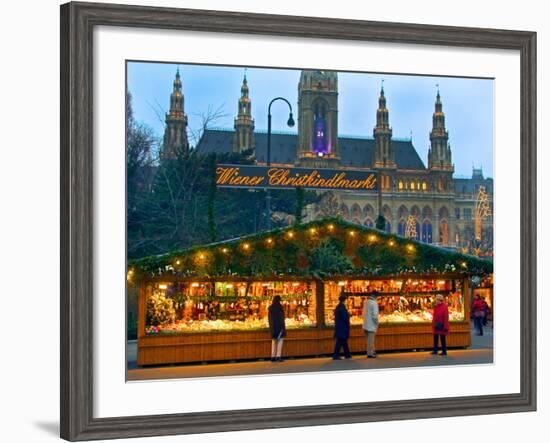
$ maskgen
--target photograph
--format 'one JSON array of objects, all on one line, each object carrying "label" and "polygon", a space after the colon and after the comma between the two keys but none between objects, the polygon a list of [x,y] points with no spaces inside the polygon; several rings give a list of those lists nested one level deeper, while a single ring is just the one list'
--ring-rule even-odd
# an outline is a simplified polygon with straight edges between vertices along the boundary
[{"label": "photograph", "polygon": [[423,75],[392,72],[363,72],[292,68],[200,64],[174,61],[126,60],[126,277],[126,342],[126,382],[185,378],[237,376],[492,364],[496,298],[493,292],[494,228],[494,78]]}]

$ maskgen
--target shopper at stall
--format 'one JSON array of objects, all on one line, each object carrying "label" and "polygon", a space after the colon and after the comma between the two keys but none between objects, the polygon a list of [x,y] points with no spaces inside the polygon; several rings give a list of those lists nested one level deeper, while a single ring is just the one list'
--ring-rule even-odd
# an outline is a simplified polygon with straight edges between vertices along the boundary
[{"label": "shopper at stall", "polygon": [[376,358],[375,345],[375,335],[377,331],[379,323],[379,310],[376,298],[378,294],[375,290],[367,297],[363,307],[363,329],[367,338],[367,358]]},{"label": "shopper at stall", "polygon": [[335,347],[333,355],[334,360],[340,360],[340,349],[343,348],[345,358],[348,359],[352,358],[348,344],[348,340],[350,333],[350,315],[345,305],[346,295],[342,294],[339,298],[339,303],[334,310],[335,328],[334,336],[335,338]]},{"label": "shopper at stall", "polygon": [[448,308],[444,300],[443,295],[439,294],[436,297],[435,305],[433,310],[432,319],[433,340],[434,344],[432,354],[435,355],[438,353],[438,349],[439,341],[441,341],[441,351],[440,355],[447,355],[446,337],[449,333],[449,315]]},{"label": "shopper at stall", "polygon": [[485,309],[486,311],[485,305],[479,294],[475,294],[472,306],[472,314],[474,321],[474,325],[478,331],[477,335],[483,336],[483,320],[485,316]]},{"label": "shopper at stall", "polygon": [[286,336],[285,319],[284,311],[281,302],[281,297],[277,295],[273,297],[272,303],[268,309],[268,320],[272,341],[271,362],[279,362],[283,361],[281,356],[284,337]]}]

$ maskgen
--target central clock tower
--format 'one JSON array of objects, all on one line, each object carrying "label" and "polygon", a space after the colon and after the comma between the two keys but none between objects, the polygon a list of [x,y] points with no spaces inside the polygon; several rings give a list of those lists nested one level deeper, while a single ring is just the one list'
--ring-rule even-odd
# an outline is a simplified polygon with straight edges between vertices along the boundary
[{"label": "central clock tower", "polygon": [[298,90],[298,144],[296,164],[300,166],[322,168],[338,167],[340,163],[338,144],[338,84],[337,73],[332,71],[304,70],[301,74]]}]

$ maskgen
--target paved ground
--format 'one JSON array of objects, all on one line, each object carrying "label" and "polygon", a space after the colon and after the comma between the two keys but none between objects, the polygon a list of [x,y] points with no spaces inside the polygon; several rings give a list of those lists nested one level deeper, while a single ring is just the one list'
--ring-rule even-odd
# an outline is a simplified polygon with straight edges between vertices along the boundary
[{"label": "paved ground", "polygon": [[201,377],[291,373],[362,369],[378,369],[402,367],[417,367],[443,365],[470,364],[487,364],[493,362],[493,339],[492,328],[486,328],[484,336],[478,336],[472,333],[472,347],[468,349],[449,350],[447,356],[435,356],[427,352],[397,352],[379,353],[376,359],[367,359],[365,355],[354,355],[352,359],[335,361],[328,357],[312,358],[298,358],[288,359],[280,363],[273,363],[269,361],[255,361],[245,362],[175,365],[141,368],[136,367],[136,342],[128,342],[128,356],[129,360],[128,381],[144,380]]}]

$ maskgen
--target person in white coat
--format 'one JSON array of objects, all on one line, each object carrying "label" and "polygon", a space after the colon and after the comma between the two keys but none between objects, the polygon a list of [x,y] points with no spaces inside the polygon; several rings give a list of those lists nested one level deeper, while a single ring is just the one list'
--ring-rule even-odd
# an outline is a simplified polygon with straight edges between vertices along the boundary
[{"label": "person in white coat", "polygon": [[377,292],[373,290],[370,294],[364,304],[363,309],[363,327],[367,340],[367,358],[376,358],[375,345],[374,347],[375,337],[379,323],[379,308],[376,300]]}]

